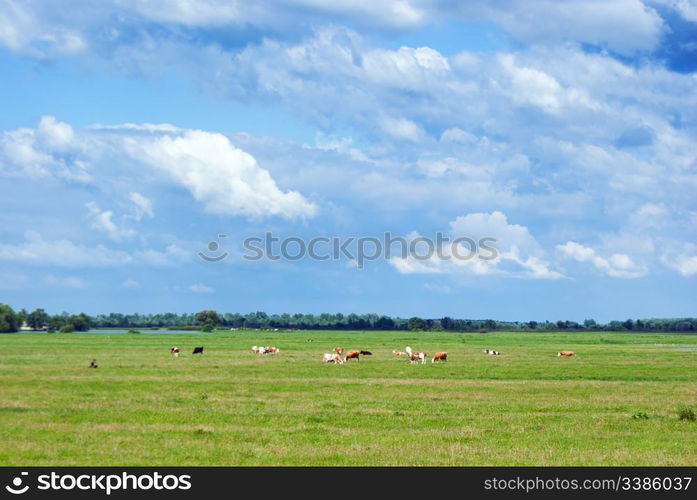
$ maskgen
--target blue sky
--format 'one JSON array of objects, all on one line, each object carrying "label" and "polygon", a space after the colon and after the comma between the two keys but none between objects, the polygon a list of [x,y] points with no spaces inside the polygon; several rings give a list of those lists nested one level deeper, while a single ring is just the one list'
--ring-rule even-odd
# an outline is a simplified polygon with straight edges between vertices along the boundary
[{"label": "blue sky", "polygon": [[[374,312],[403,316],[493,318],[505,320],[610,319],[695,316],[697,284],[697,5],[693,0],[599,1],[500,0],[495,2],[291,0],[256,3],[203,0],[62,2],[60,10],[44,1],[0,1],[0,300],[17,308],[43,307],[52,312],[189,312],[207,308],[233,312]],[[495,237],[498,259],[457,263],[443,259],[382,258],[360,269],[351,261],[250,262],[243,259],[242,240],[269,231],[286,238],[381,236],[386,232],[405,237]],[[227,259],[214,265],[197,257],[219,233]]]}]

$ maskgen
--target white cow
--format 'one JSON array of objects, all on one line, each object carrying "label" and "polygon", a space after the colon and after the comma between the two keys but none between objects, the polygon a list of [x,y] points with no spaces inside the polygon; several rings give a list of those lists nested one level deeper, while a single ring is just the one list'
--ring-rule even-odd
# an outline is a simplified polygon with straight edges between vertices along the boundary
[{"label": "white cow", "polygon": [[344,361],[340,355],[336,353],[324,353],[323,356],[323,363],[333,363],[342,364],[345,362]]}]

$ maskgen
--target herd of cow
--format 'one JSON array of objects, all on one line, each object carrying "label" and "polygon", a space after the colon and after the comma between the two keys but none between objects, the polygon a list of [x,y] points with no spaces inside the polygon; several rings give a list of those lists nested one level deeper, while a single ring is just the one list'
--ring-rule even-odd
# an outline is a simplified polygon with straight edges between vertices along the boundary
[{"label": "herd of cow", "polygon": [[[335,347],[332,352],[323,354],[323,363],[329,363],[342,364],[347,362],[352,359],[360,361],[360,356],[372,355],[371,351],[363,350],[354,350],[348,351],[344,356],[344,348],[340,347]],[[428,356],[426,352],[414,352],[410,346],[407,346],[404,351],[396,349],[391,352],[398,357],[406,356],[409,360],[411,364],[419,363],[424,364]],[[274,346],[258,346],[254,345],[251,349],[254,354],[278,354],[281,350]],[[435,353],[431,359],[431,364],[440,361],[447,361],[448,352],[443,351]],[[563,350],[558,352],[558,356],[564,356],[568,357],[576,355],[574,351]],[[488,355],[501,355],[499,351],[492,349],[485,349],[483,352]],[[170,353],[175,357],[179,357],[180,349],[175,346],[170,349]],[[195,347],[192,354],[203,354],[203,346]]]}]

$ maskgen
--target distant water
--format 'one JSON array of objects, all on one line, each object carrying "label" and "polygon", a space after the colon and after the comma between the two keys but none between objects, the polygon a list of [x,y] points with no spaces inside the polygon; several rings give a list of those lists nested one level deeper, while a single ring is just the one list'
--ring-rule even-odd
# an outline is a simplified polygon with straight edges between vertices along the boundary
[{"label": "distant water", "polygon": [[[144,328],[145,329],[131,328],[134,330],[146,335],[155,334],[206,334],[197,330],[175,330],[159,329],[155,330]],[[96,334],[127,334],[131,329],[92,329],[85,333]]]}]

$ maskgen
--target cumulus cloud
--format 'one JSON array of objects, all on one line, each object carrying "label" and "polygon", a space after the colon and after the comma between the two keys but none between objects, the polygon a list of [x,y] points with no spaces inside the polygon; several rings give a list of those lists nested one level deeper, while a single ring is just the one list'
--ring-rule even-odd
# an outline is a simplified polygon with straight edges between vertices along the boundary
[{"label": "cumulus cloud", "polygon": [[188,189],[196,200],[202,202],[207,212],[220,215],[241,215],[254,217],[279,216],[290,219],[301,217],[313,217],[318,208],[296,191],[282,192],[268,171],[260,167],[253,156],[237,148],[224,135],[196,130],[188,130],[179,134],[159,134],[153,137],[145,136],[128,137],[124,141],[124,146],[134,159],[139,160],[163,173],[174,182]]},{"label": "cumulus cloud", "polygon": [[[95,126],[76,133],[70,125],[48,116],[42,118],[36,129],[20,129],[3,133],[0,139],[0,171],[5,170],[8,174],[34,177],[52,175],[69,180],[92,181],[89,164],[120,163],[122,171],[135,163],[149,167],[164,181],[182,186],[212,214],[246,216],[255,218],[278,216],[288,219],[311,218],[317,213],[317,206],[295,190],[282,191],[268,170],[261,167],[253,156],[232,144],[226,136],[218,133],[183,129],[167,124],[138,126],[130,124],[115,127]],[[87,204],[93,226],[116,240],[132,236],[134,232],[115,220],[114,211],[100,209],[94,201]],[[130,192],[126,195],[133,205],[131,218],[137,221],[154,216],[152,201],[138,192]],[[130,182],[139,175],[131,169]]]},{"label": "cumulus cloud", "polygon": [[[558,279],[566,277],[552,268],[545,258],[544,251],[525,226],[509,223],[506,215],[498,211],[490,213],[476,213],[460,216],[450,222],[449,242],[430,254],[417,251],[418,257],[413,254],[402,257],[394,257],[387,261],[402,274],[425,274],[464,273],[474,275],[494,275],[535,279]],[[408,236],[409,241],[413,241],[420,236],[414,233]],[[469,240],[457,241],[458,238],[466,238]],[[472,240],[477,247],[473,248]]]},{"label": "cumulus cloud", "polygon": [[0,172],[4,171],[8,174],[27,176],[36,178],[53,176],[74,182],[87,183],[92,181],[89,163],[84,159],[78,157],[78,146],[75,142],[73,129],[69,124],[57,121],[53,116],[43,116],[36,129],[21,128],[15,130],[2,132],[0,136]]},{"label": "cumulus cloud", "polygon": [[598,270],[611,277],[618,278],[639,278],[645,276],[648,271],[646,267],[640,264],[634,262],[630,256],[624,253],[614,253],[606,257],[600,256],[593,248],[585,246],[573,241],[569,241],[563,245],[557,245],[557,250],[562,257],[572,259],[579,262],[592,264]]}]

